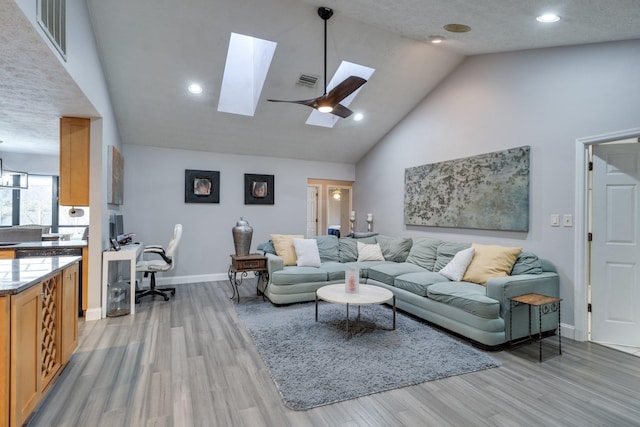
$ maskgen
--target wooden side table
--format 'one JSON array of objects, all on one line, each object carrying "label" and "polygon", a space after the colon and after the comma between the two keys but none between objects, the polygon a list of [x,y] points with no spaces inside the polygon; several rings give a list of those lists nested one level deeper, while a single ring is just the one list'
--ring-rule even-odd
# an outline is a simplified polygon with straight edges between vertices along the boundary
[{"label": "wooden side table", "polygon": [[239,297],[238,286],[242,285],[243,279],[247,277],[249,272],[254,272],[258,279],[256,286],[258,294],[262,293],[264,296],[264,290],[267,289],[260,290],[260,283],[263,282],[265,287],[268,283],[267,257],[259,254],[251,254],[244,256],[239,256],[231,254],[231,264],[228,271],[229,282],[231,283],[233,293],[230,299],[236,298],[239,303]]},{"label": "wooden side table", "polygon": [[529,341],[532,341],[532,331],[531,308],[534,307],[538,307],[539,321],[539,334],[538,338],[539,342],[539,361],[542,362],[542,315],[554,312],[558,312],[558,329],[559,355],[562,355],[561,344],[561,328],[560,307],[561,299],[533,293],[510,298],[510,314],[509,319],[510,325],[510,332],[509,343],[511,347],[513,345],[512,336],[512,316],[513,308],[521,304],[525,304],[528,306],[529,322]]}]

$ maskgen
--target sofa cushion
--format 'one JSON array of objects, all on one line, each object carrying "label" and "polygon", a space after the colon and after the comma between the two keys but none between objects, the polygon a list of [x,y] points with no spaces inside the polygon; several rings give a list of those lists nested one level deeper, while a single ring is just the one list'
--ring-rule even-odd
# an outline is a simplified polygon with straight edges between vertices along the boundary
[{"label": "sofa cushion", "polygon": [[357,241],[368,244],[375,243],[375,237],[371,237],[359,239],[346,237],[339,239],[339,262],[356,262],[358,258]]},{"label": "sofa cushion", "polygon": [[283,259],[285,266],[291,266],[296,265],[296,256],[295,249],[293,245],[293,238],[304,238],[304,235],[290,235],[272,234],[271,239],[275,248],[277,255]]},{"label": "sofa cushion", "polygon": [[370,261],[386,261],[383,255],[379,243],[367,244],[358,241],[357,244],[358,255],[357,262]]},{"label": "sofa cushion", "polygon": [[398,238],[380,235],[375,237],[376,241],[380,246],[385,260],[397,262],[405,262],[408,256],[412,246],[412,238]]},{"label": "sofa cushion", "polygon": [[469,248],[472,245],[468,243],[448,242],[444,242],[438,246],[437,250],[436,259],[433,271],[438,272],[448,264],[454,257],[459,251]]},{"label": "sofa cushion", "polygon": [[360,271],[360,277],[364,278],[368,278],[371,269],[380,265],[395,264],[395,263],[387,261],[364,261],[362,262],[354,262],[344,263],[345,269],[354,268],[358,268]]},{"label": "sofa cushion", "polygon": [[471,262],[473,258],[475,249],[472,247],[459,251],[449,263],[439,271],[440,274],[449,279],[455,281],[460,281],[463,277],[465,273],[467,268]]},{"label": "sofa cushion", "polygon": [[272,283],[278,285],[288,285],[311,282],[320,282],[327,281],[328,276],[326,271],[320,268],[314,267],[307,267],[289,266],[281,270],[274,272],[271,276]]},{"label": "sofa cushion", "polygon": [[339,261],[338,252],[339,252],[338,241],[338,237],[334,235],[315,236],[314,238],[317,242],[320,258],[322,262],[329,261]]},{"label": "sofa cushion", "polygon": [[499,318],[500,310],[500,302],[486,296],[486,288],[478,284],[467,282],[441,282],[429,286],[427,290],[427,296],[429,299],[453,306],[480,317],[491,319],[495,319]]},{"label": "sofa cushion", "polygon": [[536,254],[528,252],[521,252],[518,257],[512,269],[511,275],[534,274],[541,274],[543,271],[542,263]]},{"label": "sofa cushion", "polygon": [[396,263],[390,262],[387,263],[369,267],[368,278],[390,285],[394,285],[394,279],[399,276],[409,273],[422,272],[426,272],[427,270],[414,264],[406,262],[404,263]]},{"label": "sofa cushion", "polygon": [[419,266],[429,271],[434,271],[434,267],[437,251],[437,247],[443,242],[439,240],[428,238],[421,239],[414,239],[412,246],[406,260],[406,262]]},{"label": "sofa cushion", "polygon": [[296,264],[298,266],[321,267],[321,262],[316,239],[305,239],[293,238],[293,244],[295,249],[297,260]]},{"label": "sofa cushion", "polygon": [[448,282],[447,278],[438,273],[424,271],[420,272],[403,274],[395,278],[393,285],[398,288],[405,290],[424,297],[427,296],[427,289],[435,283]]},{"label": "sofa cushion", "polygon": [[510,274],[518,256],[522,249],[518,247],[507,247],[495,245],[482,245],[474,243],[475,254],[471,263],[467,269],[463,278],[464,281],[485,285],[488,279],[492,277],[504,277]]},{"label": "sofa cushion", "polygon": [[329,281],[344,280],[345,276],[345,270],[349,267],[349,263],[341,263],[334,261],[327,261],[321,263],[321,269],[327,273],[327,280]]}]

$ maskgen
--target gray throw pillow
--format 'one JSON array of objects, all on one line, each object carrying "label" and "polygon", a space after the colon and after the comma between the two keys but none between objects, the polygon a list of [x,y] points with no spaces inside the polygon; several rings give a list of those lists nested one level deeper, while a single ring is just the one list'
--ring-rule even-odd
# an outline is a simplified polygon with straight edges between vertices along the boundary
[{"label": "gray throw pillow", "polygon": [[454,257],[459,251],[469,248],[472,244],[468,243],[444,242],[437,247],[436,261],[434,267],[434,272],[438,272],[448,264]]},{"label": "gray throw pillow", "polygon": [[521,252],[518,257],[511,271],[511,275],[532,274],[540,274],[543,272],[542,263],[539,258],[535,254],[528,252]]},{"label": "gray throw pillow", "polygon": [[339,239],[339,262],[343,263],[348,262],[354,262],[358,260],[357,242],[368,244],[375,244],[376,242],[374,237],[372,237],[357,239],[346,237]]},{"label": "gray throw pillow", "polygon": [[429,271],[434,271],[434,267],[436,259],[437,251],[438,246],[443,242],[440,240],[429,238],[421,238],[419,239],[413,239],[413,244],[407,257],[406,262],[419,266],[428,270]]},{"label": "gray throw pillow", "polygon": [[332,261],[339,262],[339,240],[337,236],[333,235],[324,235],[322,236],[316,236],[315,238],[317,242],[318,249],[321,261],[323,262],[328,261]]},{"label": "gray throw pillow", "polygon": [[401,238],[385,236],[376,236],[376,241],[380,246],[385,260],[397,262],[405,262],[412,246],[412,238]]}]

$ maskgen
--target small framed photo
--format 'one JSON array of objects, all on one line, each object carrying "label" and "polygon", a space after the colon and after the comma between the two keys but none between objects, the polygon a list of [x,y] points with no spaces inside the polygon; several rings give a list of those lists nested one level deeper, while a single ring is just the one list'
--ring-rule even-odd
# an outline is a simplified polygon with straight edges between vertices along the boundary
[{"label": "small framed photo", "polygon": [[220,177],[220,171],[185,170],[185,203],[219,203]]},{"label": "small framed photo", "polygon": [[245,174],[245,204],[256,205],[258,204],[263,205],[274,205],[274,175]]}]

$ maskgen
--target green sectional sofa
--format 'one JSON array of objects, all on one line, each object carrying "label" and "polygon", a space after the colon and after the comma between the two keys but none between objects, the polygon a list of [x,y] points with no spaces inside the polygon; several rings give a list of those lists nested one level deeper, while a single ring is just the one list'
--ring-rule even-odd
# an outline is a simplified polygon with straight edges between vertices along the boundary
[{"label": "green sectional sofa", "polygon": [[[315,300],[315,290],[324,285],[344,282],[345,270],[355,267],[360,268],[361,282],[386,288],[393,292],[396,297],[397,308],[465,337],[485,348],[499,348],[510,340],[510,332],[514,340],[529,335],[528,307],[524,306],[515,306],[510,326],[510,297],[531,293],[537,293],[554,297],[559,297],[559,277],[552,263],[528,252],[520,252],[509,274],[505,277],[490,277],[485,284],[451,280],[439,273],[459,251],[471,247],[470,243],[448,242],[430,238],[411,239],[376,235],[359,239],[330,236],[317,236],[316,240],[321,263],[319,267],[284,265],[283,259],[277,255],[271,241],[258,245],[258,250],[268,257],[269,280],[264,289],[264,295],[274,304],[278,305]],[[358,262],[358,242],[369,244],[378,243],[385,260]],[[554,331],[558,326],[557,312],[552,312],[542,317],[542,332]],[[539,324],[536,310],[532,310],[533,333],[537,333]]]}]

